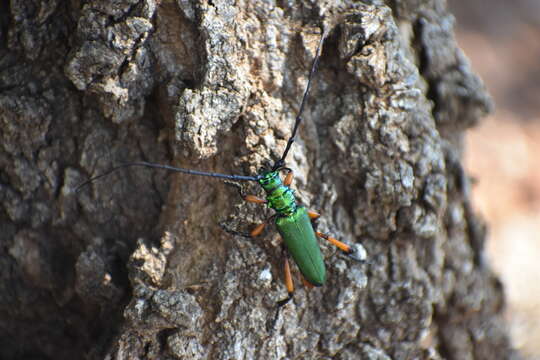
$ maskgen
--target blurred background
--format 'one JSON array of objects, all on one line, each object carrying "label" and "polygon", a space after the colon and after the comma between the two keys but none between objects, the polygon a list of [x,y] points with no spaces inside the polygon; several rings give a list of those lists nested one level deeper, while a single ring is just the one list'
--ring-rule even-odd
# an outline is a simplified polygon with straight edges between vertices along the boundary
[{"label": "blurred background", "polygon": [[514,346],[519,349],[527,360],[540,359],[540,0],[448,0],[449,7],[456,17],[456,35],[459,44],[469,59],[474,70],[483,80],[495,102],[495,112],[468,133],[466,143],[466,155],[465,162],[468,172],[476,181],[473,187],[473,206],[488,223],[487,254],[494,270],[504,282],[507,300],[506,314]]}]

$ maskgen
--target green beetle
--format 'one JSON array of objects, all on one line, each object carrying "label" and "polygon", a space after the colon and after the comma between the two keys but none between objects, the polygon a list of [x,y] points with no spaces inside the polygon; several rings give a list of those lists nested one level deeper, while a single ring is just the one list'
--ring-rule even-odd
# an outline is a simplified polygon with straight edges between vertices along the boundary
[{"label": "green beetle", "polygon": [[[323,42],[328,32],[323,32],[311,68],[306,86],[291,136],[288,141],[282,157],[267,171],[255,176],[231,175],[180,168],[165,165],[146,162],[134,162],[124,163],[86,181],[77,187],[75,191],[94,181],[122,168],[133,166],[140,166],[161,169],[193,175],[203,176],[235,181],[256,181],[261,185],[266,194],[266,200],[252,195],[243,196],[246,201],[256,203],[265,204],[277,212],[274,216],[276,228],[284,240],[285,259],[284,263],[285,275],[285,282],[289,297],[278,302],[278,306],[283,306],[292,299],[294,288],[287,254],[291,255],[302,275],[305,284],[309,286],[322,286],[326,280],[326,271],[323,259],[316,237],[323,238],[337,247],[347,255],[353,255],[355,252],[353,248],[325,234],[314,230],[312,219],[318,218],[319,214],[308,210],[304,207],[297,204],[294,192],[289,186],[292,181],[292,171],[285,167],[285,160],[290,149],[301,121],[301,116],[310,88],[313,76],[316,70]],[[262,223],[246,235],[242,233],[225,228],[225,230],[236,235],[252,237],[258,236],[263,230],[267,223]],[[289,170],[286,178],[282,181],[279,174],[283,170]],[[364,254],[359,254],[356,259],[362,261]]]}]

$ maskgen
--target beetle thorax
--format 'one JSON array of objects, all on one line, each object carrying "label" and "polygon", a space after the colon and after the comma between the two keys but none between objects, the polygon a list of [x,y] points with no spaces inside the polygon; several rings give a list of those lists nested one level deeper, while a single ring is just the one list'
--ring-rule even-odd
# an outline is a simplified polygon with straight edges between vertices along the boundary
[{"label": "beetle thorax", "polygon": [[280,215],[289,216],[293,214],[297,207],[293,190],[283,184],[277,171],[272,171],[265,174],[259,181],[266,193],[266,198],[269,207],[277,211]]}]

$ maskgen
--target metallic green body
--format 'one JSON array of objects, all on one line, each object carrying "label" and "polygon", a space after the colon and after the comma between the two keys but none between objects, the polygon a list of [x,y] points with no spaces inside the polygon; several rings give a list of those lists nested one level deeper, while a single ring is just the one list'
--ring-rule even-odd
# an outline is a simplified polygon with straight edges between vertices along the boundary
[{"label": "metallic green body", "polygon": [[294,214],[290,216],[278,216],[276,219],[276,225],[279,232],[283,238],[289,252],[303,275],[307,281],[316,286],[322,286],[326,279],[326,274],[324,262],[318,244],[311,221],[304,206],[298,206]]},{"label": "metallic green body", "polygon": [[269,207],[274,209],[278,213],[275,222],[277,228],[283,239],[288,250],[300,271],[307,281],[316,286],[322,286],[326,279],[326,275],[325,266],[311,221],[305,208],[296,204],[293,190],[283,184],[277,171],[272,171],[265,174],[259,181],[259,182],[266,192],[266,197]]}]

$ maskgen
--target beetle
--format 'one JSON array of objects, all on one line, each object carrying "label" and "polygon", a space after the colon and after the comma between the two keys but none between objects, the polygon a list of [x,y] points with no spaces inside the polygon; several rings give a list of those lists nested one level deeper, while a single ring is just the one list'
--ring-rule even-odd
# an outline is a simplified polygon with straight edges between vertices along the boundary
[{"label": "beetle", "polygon": [[[255,176],[232,175],[188,169],[141,161],[124,163],[112,168],[106,172],[91,178],[76,187],[76,191],[96,180],[125,167],[138,166],[160,169],[192,175],[209,177],[232,181],[257,181],[267,195],[264,199],[253,195],[245,196],[240,192],[245,201],[261,204],[265,204],[277,213],[271,217],[284,242],[284,263],[285,283],[288,294],[287,298],[278,301],[278,307],[285,305],[293,298],[294,289],[288,255],[292,257],[303,277],[303,281],[308,287],[321,286],[326,282],[326,270],[322,254],[317,241],[317,236],[331,243],[345,254],[362,261],[363,254],[355,254],[355,249],[348,245],[328,235],[315,230],[312,221],[320,215],[298,204],[293,191],[290,187],[293,177],[293,171],[285,166],[285,160],[294,142],[297,131],[302,120],[302,115],[314,75],[316,71],[323,44],[328,32],[323,30],[311,67],[307,83],[294,124],[293,130],[281,158],[273,164],[270,169]],[[267,223],[263,223],[254,228],[248,235],[224,227],[225,230],[236,235],[255,237],[261,234]],[[282,170],[289,171],[283,181],[279,175]]]}]

